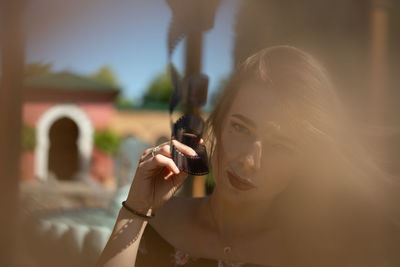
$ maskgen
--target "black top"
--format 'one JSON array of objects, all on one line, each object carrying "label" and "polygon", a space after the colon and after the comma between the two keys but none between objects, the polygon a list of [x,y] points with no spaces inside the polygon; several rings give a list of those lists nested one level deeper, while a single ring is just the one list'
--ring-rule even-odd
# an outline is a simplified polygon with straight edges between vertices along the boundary
[{"label": "black top", "polygon": [[140,243],[135,266],[138,267],[173,267],[177,266],[192,267],[228,267],[266,267],[266,265],[249,264],[245,263],[231,262],[227,262],[222,260],[218,260],[202,258],[195,258],[180,250],[175,248],[162,238],[150,224],[146,226]]}]

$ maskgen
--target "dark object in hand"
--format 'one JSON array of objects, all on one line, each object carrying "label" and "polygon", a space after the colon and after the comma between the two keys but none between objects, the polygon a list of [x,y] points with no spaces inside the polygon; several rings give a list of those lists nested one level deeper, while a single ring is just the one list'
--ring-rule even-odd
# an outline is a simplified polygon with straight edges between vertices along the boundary
[{"label": "dark object in hand", "polygon": [[183,170],[189,174],[194,175],[204,175],[209,173],[209,167],[207,153],[205,145],[199,143],[203,133],[204,127],[204,122],[202,118],[196,115],[192,114],[186,114],[179,119],[174,125],[172,133],[172,139],[175,139],[184,144],[194,149],[198,156],[192,156],[186,155],[181,152],[171,143],[171,152],[172,158],[176,164],[178,168]]}]

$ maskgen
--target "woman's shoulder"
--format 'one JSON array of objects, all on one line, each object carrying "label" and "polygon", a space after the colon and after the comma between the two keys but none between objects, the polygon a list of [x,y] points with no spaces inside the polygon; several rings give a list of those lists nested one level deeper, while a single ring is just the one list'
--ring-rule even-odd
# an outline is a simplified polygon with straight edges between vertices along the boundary
[{"label": "woman's shoulder", "polygon": [[242,267],[246,266],[242,263],[236,263],[220,260],[201,258],[195,256],[173,246],[163,239],[151,225],[147,225],[143,234],[136,259],[135,266],[140,267],[151,267],[155,266],[172,267],[180,266],[195,267],[215,267],[219,266]]},{"label": "woman's shoulder", "polygon": [[162,207],[157,210],[157,214],[158,218],[154,217],[155,219],[153,222],[157,223],[159,218],[164,219],[166,219],[167,215],[171,214],[172,212],[175,216],[182,217],[187,217],[189,212],[190,213],[194,211],[193,210],[207,197],[195,198],[179,196],[174,196],[165,203]]},{"label": "woman's shoulder", "polygon": [[140,243],[136,266],[140,267],[145,266],[174,266],[181,265],[190,267],[221,266],[231,266],[235,267],[254,266],[261,266],[263,265],[246,264],[242,262],[231,262],[205,256],[204,249],[209,249],[205,242],[210,233],[207,232],[207,227],[204,227],[202,217],[198,210],[204,202],[205,198],[195,198],[173,197],[161,208],[156,212],[156,216],[150,220],[145,229]]},{"label": "woman's shoulder", "polygon": [[186,265],[190,263],[195,264],[202,262],[204,265],[204,262],[195,260],[197,259],[179,248],[185,247],[186,242],[193,243],[188,236],[192,237],[187,226],[191,225],[190,216],[198,200],[189,198],[179,197],[173,197],[163,207],[158,210],[155,217],[151,219],[145,228],[139,247],[137,259],[136,263],[138,267],[147,266],[167,266]]},{"label": "woman's shoulder", "polygon": [[171,256],[174,254],[174,247],[170,245],[167,241],[163,239],[151,225],[147,225],[144,230],[139,246],[135,266],[141,267],[154,266],[174,266]]},{"label": "woman's shoulder", "polygon": [[169,241],[173,246],[179,247],[185,239],[186,235],[182,235],[186,232],[190,232],[193,227],[198,220],[197,210],[203,199],[204,198],[190,198],[178,196],[174,196],[168,201],[158,210],[156,215],[149,223],[164,239]]}]

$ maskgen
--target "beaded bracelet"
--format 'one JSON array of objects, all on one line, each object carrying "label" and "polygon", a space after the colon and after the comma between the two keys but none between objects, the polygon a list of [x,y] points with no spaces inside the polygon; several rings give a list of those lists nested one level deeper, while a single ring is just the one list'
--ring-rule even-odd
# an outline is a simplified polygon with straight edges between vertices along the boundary
[{"label": "beaded bracelet", "polygon": [[126,201],[123,201],[122,204],[123,207],[135,215],[146,219],[150,219],[154,217],[156,215],[154,214],[148,215],[140,213],[136,211],[129,207],[126,203]]}]

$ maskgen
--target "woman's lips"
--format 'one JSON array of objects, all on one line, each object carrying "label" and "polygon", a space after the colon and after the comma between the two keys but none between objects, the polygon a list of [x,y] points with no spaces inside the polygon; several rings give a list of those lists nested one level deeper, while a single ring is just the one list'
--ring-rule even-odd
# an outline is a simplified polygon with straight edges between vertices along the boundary
[{"label": "woman's lips", "polygon": [[248,180],[238,176],[232,172],[228,171],[227,170],[227,175],[230,182],[233,187],[239,190],[246,191],[244,190],[249,190],[253,188],[255,188],[255,186],[252,182]]}]

